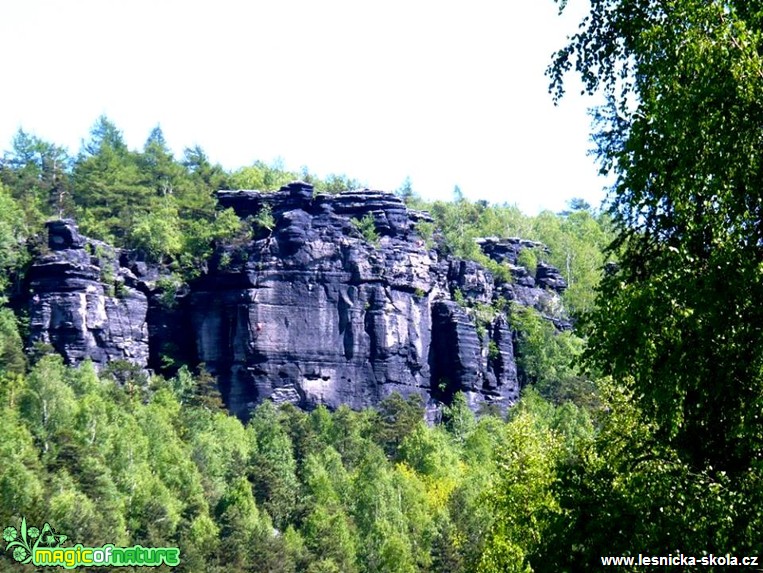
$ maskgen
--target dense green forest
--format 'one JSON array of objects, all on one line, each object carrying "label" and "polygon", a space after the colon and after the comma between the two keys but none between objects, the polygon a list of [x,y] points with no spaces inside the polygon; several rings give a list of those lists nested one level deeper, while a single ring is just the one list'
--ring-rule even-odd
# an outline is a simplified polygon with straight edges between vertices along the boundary
[{"label": "dense green forest", "polygon": [[[607,103],[596,111],[595,139],[602,168],[617,179],[604,213],[573,200],[568,211],[527,216],[511,206],[468,201],[456,190],[453,202],[423,202],[407,182],[397,191],[411,207],[430,210],[436,223],[419,231],[440,250],[491,264],[475,249],[475,236],[519,236],[544,242],[550,249],[525,254],[527,266],[544,259],[558,267],[570,285],[563,302],[576,321],[575,333],[560,333],[532,312],[513,316],[526,383],[522,399],[503,420],[488,411],[475,416],[458,394],[437,426],[423,423],[422,404],[393,395],[374,410],[301,411],[263,403],[245,425],[223,410],[211,376],[184,366],[171,378],[109,368],[97,374],[89,364],[69,369],[53,354],[23,351],[24,324],[7,306],[0,311],[0,524],[45,522],[83,542],[181,547],[181,571],[432,571],[590,571],[602,569],[602,556],[679,556],[686,559],[664,569],[720,571],[730,558],[760,556],[763,537],[763,166],[763,4],[759,2],[592,0],[590,14],[548,68],[554,97],[563,97],[566,73],[579,73],[588,92],[605,94]],[[41,224],[50,217],[75,217],[86,234],[138,250],[188,281],[199,274],[215,243],[247,233],[233,213],[216,209],[213,190],[229,188],[274,189],[296,177],[313,183],[318,191],[337,192],[360,184],[345,176],[318,177],[259,162],[230,173],[211,163],[199,147],[174,158],[157,127],[140,150],[128,150],[117,126],[100,117],[77,155],[20,130],[0,164],[0,255],[5,303],[13,299],[19,275],[43,245]],[[644,571],[637,562],[620,570]]]},{"label": "dense green forest", "polygon": [[148,387],[138,379],[119,386],[108,372],[98,377],[90,366],[65,368],[57,356],[45,356],[25,375],[4,383],[0,518],[7,524],[18,524],[20,514],[32,523],[51,522],[61,532],[95,546],[107,543],[181,547],[181,571],[468,571],[490,567],[508,548],[520,562],[539,547],[549,523],[533,516],[559,516],[560,508],[552,489],[556,468],[570,464],[594,430],[587,414],[573,405],[554,407],[530,391],[506,422],[489,415],[477,419],[460,398],[446,411],[445,423],[433,428],[424,424],[422,404],[392,396],[377,409],[357,413],[343,407],[332,413],[321,407],[309,414],[292,407],[277,409],[266,401],[246,425],[220,409],[213,393],[184,369],[172,380],[153,379]]}]

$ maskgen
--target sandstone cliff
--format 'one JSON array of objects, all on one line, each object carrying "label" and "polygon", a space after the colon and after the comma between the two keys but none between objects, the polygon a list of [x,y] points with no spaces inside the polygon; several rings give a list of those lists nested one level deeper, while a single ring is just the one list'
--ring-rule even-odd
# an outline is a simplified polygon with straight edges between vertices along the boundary
[{"label": "sandstone cliff", "polygon": [[97,366],[116,360],[124,360],[146,367],[149,354],[149,337],[146,319],[148,304],[145,292],[139,289],[139,281],[131,271],[120,265],[119,251],[102,242],[86,238],[79,234],[73,220],[61,220],[47,223],[49,253],[38,258],[31,267],[27,275],[30,293],[29,306],[30,345],[47,344],[63,355],[67,363],[74,364],[90,358]]},{"label": "sandstone cliff", "polygon": [[[417,233],[416,223],[430,220],[427,214],[409,210],[393,194],[364,190],[332,195],[314,195],[311,185],[295,182],[274,193],[227,191],[217,193],[220,206],[232,208],[253,226],[252,240],[218,247],[205,275],[189,285],[189,291],[170,305],[160,303],[156,286],[157,271],[97,242],[80,236],[71,220],[49,223],[51,253],[36,261],[29,272],[31,342],[42,341],[53,345],[71,364],[89,358],[100,364],[116,359],[128,360],[141,367],[159,367],[161,354],[171,348],[189,361],[202,362],[217,378],[228,407],[242,418],[256,404],[266,398],[307,408],[320,404],[358,408],[374,405],[392,392],[421,395],[432,411],[458,391],[464,392],[475,409],[488,402],[503,409],[517,399],[519,390],[514,352],[515,337],[506,314],[509,300],[547,311],[560,308],[559,294],[566,285],[556,270],[543,264],[532,274],[516,263],[520,250],[539,245],[518,239],[483,239],[480,246],[487,255],[510,266],[513,281],[501,283],[477,263],[442,256]],[[265,209],[272,211],[272,230],[259,226],[253,221]],[[374,231],[361,233],[358,222],[372,216]],[[559,313],[548,318],[565,327]]]}]

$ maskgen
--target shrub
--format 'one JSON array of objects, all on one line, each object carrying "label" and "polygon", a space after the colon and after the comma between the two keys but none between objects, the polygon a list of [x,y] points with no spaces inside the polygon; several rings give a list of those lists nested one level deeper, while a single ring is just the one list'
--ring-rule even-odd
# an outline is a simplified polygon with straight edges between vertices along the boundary
[{"label": "shrub", "polygon": [[361,233],[366,241],[375,246],[378,246],[380,237],[376,230],[374,217],[371,213],[367,213],[362,219],[352,218],[352,223]]}]

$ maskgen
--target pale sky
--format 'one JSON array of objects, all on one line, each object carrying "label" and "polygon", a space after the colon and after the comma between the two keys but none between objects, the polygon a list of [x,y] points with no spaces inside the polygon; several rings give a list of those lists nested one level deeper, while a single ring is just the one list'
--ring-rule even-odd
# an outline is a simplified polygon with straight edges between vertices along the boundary
[{"label": "pale sky", "polygon": [[201,1],[197,0],[2,0],[0,7],[0,47],[3,85],[0,89],[0,148],[7,150],[18,127],[77,153],[98,116],[104,113],[122,130],[129,147],[140,148],[157,123],[178,158],[184,147],[199,144],[212,160],[229,169],[278,158],[291,170],[305,165],[316,174],[343,173],[376,189],[395,190],[410,176],[414,190],[427,199],[450,199],[457,184],[468,198],[513,203],[530,215],[544,208],[560,211],[571,197],[582,197],[598,207],[606,184],[590,155],[590,120],[586,109],[597,102],[579,96],[579,84],[572,82],[561,105],[554,108],[544,73],[552,54],[575,29],[587,2],[570,0],[569,14],[559,18],[553,0],[404,0],[367,1],[355,0]]}]

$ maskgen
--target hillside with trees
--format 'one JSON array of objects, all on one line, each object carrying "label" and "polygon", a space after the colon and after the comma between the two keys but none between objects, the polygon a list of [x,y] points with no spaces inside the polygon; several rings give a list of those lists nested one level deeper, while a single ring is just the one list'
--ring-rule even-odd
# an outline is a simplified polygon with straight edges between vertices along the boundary
[{"label": "hillside with trees", "polygon": [[[213,377],[189,364],[171,376],[145,373],[116,364],[98,372],[89,364],[69,368],[50,349],[26,347],[23,309],[11,310],[28,263],[46,248],[43,222],[58,217],[75,217],[86,234],[141,253],[146,260],[162,265],[182,282],[200,276],[215,245],[244,233],[239,217],[215,205],[214,190],[245,187],[275,189],[296,178],[311,181],[319,192],[336,193],[361,185],[344,175],[321,179],[258,162],[230,173],[209,162],[201,148],[187,149],[182,160],[174,159],[157,127],[141,151],[128,149],[117,127],[101,116],[77,157],[20,130],[1,161],[4,298],[2,340],[2,405],[8,439],[4,449],[2,518],[5,523],[49,521],[72,537],[90,542],[181,547],[181,571],[467,571],[488,567],[505,535],[539,540],[542,524],[513,526],[509,533],[498,500],[509,499],[525,512],[557,510],[551,490],[556,467],[571,463],[594,434],[593,419],[601,408],[592,382],[573,362],[584,346],[574,332],[560,332],[531,309],[515,315],[527,388],[523,400],[505,420],[489,412],[477,417],[458,394],[435,427],[425,424],[423,403],[393,395],[375,409],[302,412],[292,407],[260,406],[246,425],[225,412]],[[475,249],[477,236],[524,236],[549,245],[527,254],[529,268],[543,261],[558,264],[570,286],[564,302],[573,317],[583,316],[592,303],[611,233],[608,217],[579,202],[566,213],[526,216],[511,206],[468,201],[457,191],[453,202],[425,203],[407,187],[398,191],[411,207],[430,211],[435,223],[422,224],[421,233],[433,248],[505,271]],[[520,562],[530,556],[532,547],[516,540],[513,546]],[[526,478],[533,480],[533,491],[524,491]]]},{"label": "hillside with trees", "polygon": [[[556,469],[572,463],[595,434],[594,421],[601,409],[593,382],[574,362],[584,345],[576,332],[560,332],[531,308],[513,315],[526,391],[506,420],[489,411],[477,416],[457,394],[435,427],[424,423],[424,403],[394,395],[375,408],[356,413],[344,406],[333,412],[321,407],[311,412],[264,402],[245,424],[225,411],[214,377],[190,364],[152,375],[116,362],[99,372],[90,363],[69,367],[49,348],[27,346],[24,309],[12,304],[24,287],[23,275],[30,262],[46,250],[45,220],[73,217],[87,235],[133,251],[172,274],[180,285],[201,275],[215,246],[247,233],[237,215],[216,206],[215,190],[253,187],[271,191],[297,178],[311,182],[317,192],[336,193],[361,186],[357,180],[337,175],[324,179],[257,161],[232,173],[210,163],[201,148],[187,149],[181,161],[172,156],[158,127],[152,131],[142,151],[128,149],[117,126],[101,116],[77,157],[20,129],[0,164],[4,306],[2,310],[0,396],[5,427],[0,514],[4,523],[51,521],[57,530],[89,544],[180,546],[183,571],[456,571],[489,570],[509,535],[517,563],[527,560],[538,545],[545,523],[510,524],[501,504],[510,502],[530,517],[536,512],[559,511],[552,490]],[[421,223],[420,232],[432,249],[482,263],[496,273],[508,272],[476,249],[478,236],[522,236],[548,245],[526,253],[523,264],[532,269],[541,261],[558,265],[570,286],[563,301],[572,318],[582,317],[590,308],[612,234],[608,216],[578,201],[565,213],[526,216],[512,206],[467,201],[456,188],[453,202],[426,203],[405,184],[398,192],[410,207],[431,212],[434,223]]]}]

